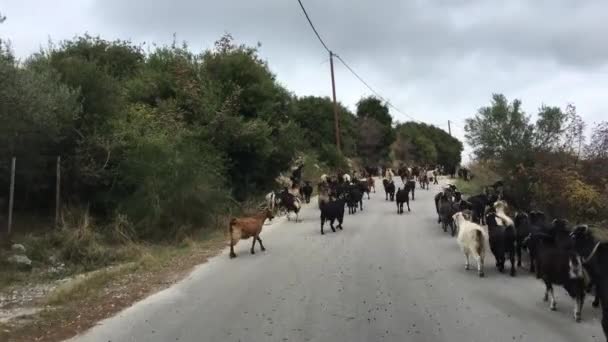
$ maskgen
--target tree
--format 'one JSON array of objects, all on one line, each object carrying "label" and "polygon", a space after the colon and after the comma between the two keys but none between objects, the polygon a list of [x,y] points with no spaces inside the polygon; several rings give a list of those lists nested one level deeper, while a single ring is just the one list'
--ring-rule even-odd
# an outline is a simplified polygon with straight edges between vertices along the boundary
[{"label": "tree", "polygon": [[[323,97],[308,96],[295,99],[295,108],[291,117],[302,129],[305,138],[312,148],[317,150],[321,149],[323,145],[335,145],[335,133],[333,103],[329,97]],[[351,156],[355,154],[356,118],[348,109],[341,104],[338,104],[339,108],[342,152],[346,155]]]},{"label": "tree", "polygon": [[608,159],[608,121],[604,121],[596,125],[593,130],[590,143],[586,148],[586,153],[589,158],[594,159]]},{"label": "tree", "polygon": [[[64,144],[74,134],[73,129],[81,113],[81,108],[78,98],[78,92],[61,83],[59,76],[55,71],[49,68],[45,70],[35,70],[19,67],[9,50],[0,50],[0,155],[6,156],[0,162],[0,171],[4,174],[9,174],[9,156],[17,156],[19,165],[16,175],[20,190],[16,195],[29,199],[25,205],[23,198],[17,198],[22,207],[44,208],[50,202],[41,200],[48,197],[52,188],[49,181],[55,157],[62,154]],[[0,183],[5,186],[6,177]]]},{"label": "tree", "polygon": [[558,107],[544,106],[539,109],[538,118],[534,124],[530,124],[530,117],[521,110],[521,101],[517,99],[510,104],[504,95],[494,93],[490,107],[481,107],[474,118],[467,119],[465,128],[467,141],[474,148],[474,152],[479,159],[495,159],[501,161],[504,166],[512,167],[519,164],[533,165],[535,153],[551,152],[566,149],[571,142],[571,138],[582,139],[582,125],[574,106],[569,105],[565,111]]},{"label": "tree", "polygon": [[386,127],[372,117],[363,117],[358,120],[358,129],[357,150],[359,155],[367,165],[376,165],[385,160],[384,151],[385,147],[383,143],[384,137],[385,137]]},{"label": "tree", "polygon": [[512,158],[516,155],[524,156],[532,147],[533,135],[532,137],[534,127],[529,122],[529,117],[521,110],[521,101],[516,99],[510,104],[503,94],[493,94],[492,101],[490,106],[480,108],[474,118],[467,119],[465,129],[466,133],[465,136],[468,142],[474,149],[475,155],[480,159],[491,159],[496,158],[500,160],[507,158]]},{"label": "tree", "polygon": [[381,124],[385,126],[391,126],[392,122],[392,118],[390,115],[388,107],[384,104],[376,97],[371,96],[360,99],[357,105],[357,111],[356,113],[358,118],[372,118]]},{"label": "tree", "polygon": [[394,140],[394,132],[392,126],[392,117],[390,116],[388,107],[375,97],[367,97],[361,99],[357,104],[358,134],[357,143],[357,150],[360,156],[367,165],[371,165],[388,160],[391,145]]},{"label": "tree", "polygon": [[410,146],[408,159],[401,160],[409,163],[426,164],[433,166],[438,164],[442,165],[448,170],[454,169],[459,165],[463,148],[462,143],[457,139],[451,136],[446,132],[434,126],[422,123],[410,122],[397,125],[395,129],[398,141],[404,141]]}]

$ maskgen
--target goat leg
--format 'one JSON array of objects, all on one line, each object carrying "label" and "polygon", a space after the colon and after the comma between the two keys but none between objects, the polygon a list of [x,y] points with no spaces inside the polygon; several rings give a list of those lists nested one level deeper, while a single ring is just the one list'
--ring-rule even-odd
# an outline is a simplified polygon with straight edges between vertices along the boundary
[{"label": "goat leg", "polygon": [[552,285],[550,283],[548,286],[548,290],[550,298],[550,310],[555,311],[556,311],[556,302]]},{"label": "goat leg", "polygon": [[516,274],[515,256],[515,252],[512,248],[509,253],[509,256],[511,265],[510,274],[511,276],[515,276]]},{"label": "goat leg", "polygon": [[595,295],[594,300],[592,303],[592,307],[595,308],[599,307],[600,303],[597,286],[596,286],[594,290],[595,291]]},{"label": "goat leg", "polygon": [[251,250],[250,249],[251,254],[255,254],[255,244],[257,240],[255,236],[253,236],[252,241],[253,239],[252,243]]},{"label": "goat leg", "polygon": [[577,294],[574,308],[574,317],[576,322],[581,322],[582,319],[581,314],[584,301],[584,290],[580,288],[580,292],[581,293]]},{"label": "goat leg", "polygon": [[325,222],[325,218],[322,214],[321,216],[321,234],[324,235],[324,232],[323,227]]},{"label": "goat leg", "polygon": [[230,250],[230,258],[234,258],[238,255],[235,254],[233,246],[234,246],[232,242],[231,241]]},{"label": "goat leg", "polygon": [[477,257],[478,269],[478,273],[479,277],[484,277],[484,260],[483,256],[479,255]]},{"label": "goat leg", "polygon": [[521,241],[517,241],[516,249],[517,257],[517,265],[518,267],[522,267],[521,259],[522,249],[522,243]]},{"label": "goat leg", "polygon": [[260,237],[258,235],[257,239],[261,248],[262,251],[265,251],[266,250],[264,246]]}]

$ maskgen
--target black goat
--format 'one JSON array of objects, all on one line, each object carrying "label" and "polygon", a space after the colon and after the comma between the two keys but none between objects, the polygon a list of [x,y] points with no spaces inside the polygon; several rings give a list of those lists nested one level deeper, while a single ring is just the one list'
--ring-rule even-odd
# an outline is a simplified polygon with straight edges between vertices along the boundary
[{"label": "black goat", "polygon": [[514,221],[516,230],[516,247],[517,263],[518,267],[522,267],[521,259],[522,249],[526,248],[528,251],[530,263],[530,272],[534,274],[537,260],[537,252],[534,245],[528,244],[525,243],[525,239],[531,234],[535,234],[542,233],[541,228],[531,223],[528,214],[520,212],[515,215]]},{"label": "black goat", "polygon": [[515,226],[499,224],[497,218],[499,219],[495,213],[490,212],[485,217],[488,228],[490,247],[493,254],[496,260],[496,266],[501,273],[504,272],[506,259],[504,255],[509,255],[509,260],[511,264],[510,275],[514,277],[516,273],[515,258],[515,249],[516,237]]},{"label": "black goat", "polygon": [[491,206],[493,202],[489,196],[485,194],[481,194],[473,196],[467,198],[467,201],[471,204],[472,208],[472,218],[473,222],[480,224],[485,224],[485,220],[484,218],[486,207]]},{"label": "black goat", "polygon": [[368,183],[367,179],[363,179],[365,180],[358,180],[356,181],[360,191],[361,191],[362,194],[367,194],[368,199],[370,199],[370,187]]},{"label": "black goat", "polygon": [[304,199],[307,204],[310,203],[310,199],[313,191],[313,189],[310,183],[310,181],[305,181],[305,185],[300,189],[300,191]]},{"label": "black goat", "polygon": [[404,210],[403,207],[405,202],[406,203],[407,203],[408,212],[412,211],[411,210],[409,204],[409,200],[408,189],[406,188],[403,189],[399,188],[398,189],[396,193],[396,198],[397,210],[398,214],[403,214]]},{"label": "black goat", "polygon": [[349,214],[355,214],[357,210],[357,207],[360,207],[360,210],[363,210],[362,199],[363,195],[359,188],[358,184],[352,184],[348,186],[346,202],[349,209]]},{"label": "black goat", "polygon": [[543,233],[531,234],[526,238],[526,244],[533,247],[537,252],[537,277],[544,281],[546,289],[543,301],[548,301],[551,296],[550,310],[556,310],[556,304],[553,289],[553,284],[560,285],[564,287],[568,293],[575,301],[574,318],[579,323],[581,319],[581,312],[585,296],[585,281],[582,258],[572,250],[564,250],[557,247],[554,236]]},{"label": "black goat", "polygon": [[320,208],[321,212],[320,216],[321,222],[321,234],[324,235],[324,225],[326,221],[330,221],[330,226],[333,232],[335,232],[334,222],[337,220],[339,225],[337,227],[341,230],[343,230],[342,223],[343,225],[344,212],[345,200],[342,198],[338,198],[338,199],[320,204]]},{"label": "black goat", "polygon": [[456,232],[456,226],[453,220],[453,216],[456,212],[454,209],[452,200],[445,192],[439,197],[438,207],[439,215],[443,230],[447,232],[448,225],[451,230],[451,235],[454,236]]},{"label": "black goat", "polygon": [[385,200],[389,200],[389,196],[390,197],[390,201],[394,201],[395,189],[395,185],[393,180],[383,179],[383,184],[385,192]]},{"label": "black goat", "polygon": [[412,195],[412,201],[416,200],[415,199],[415,192],[416,184],[415,180],[411,179],[406,181],[404,187],[407,188]]}]

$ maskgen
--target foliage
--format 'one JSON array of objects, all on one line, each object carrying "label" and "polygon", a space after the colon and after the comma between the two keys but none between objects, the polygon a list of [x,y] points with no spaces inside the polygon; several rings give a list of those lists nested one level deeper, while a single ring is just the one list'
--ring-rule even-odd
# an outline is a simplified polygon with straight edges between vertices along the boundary
[{"label": "foliage", "polygon": [[[301,127],[304,134],[305,139],[313,149],[318,150],[322,149],[324,145],[335,145],[334,107],[332,100],[328,97],[305,96],[296,99],[295,104],[295,109],[292,115],[293,120]],[[347,155],[354,155],[356,147],[356,117],[345,107],[338,103],[341,138],[341,145],[343,153]]]},{"label": "foliage", "polygon": [[[81,108],[78,99],[78,93],[60,82],[58,74],[51,69],[37,71],[19,68],[10,52],[2,50],[0,54],[0,154],[6,157],[0,163],[0,172],[5,175],[9,174],[10,156],[18,157],[19,170],[16,174],[16,181],[21,185],[17,197],[17,208],[22,208],[23,198],[39,198],[50,195],[51,186],[41,170],[48,171],[54,160],[54,156],[58,154],[64,144],[73,135],[72,126],[80,118]],[[8,179],[3,177],[0,182],[3,188],[8,188]]]},{"label": "foliage", "polygon": [[[608,183],[608,163],[603,152],[605,148],[605,124],[600,124],[594,131],[591,144],[585,147],[585,155],[581,156],[584,138],[583,131],[585,125],[572,104],[563,109],[544,105],[539,109],[538,118],[534,124],[521,109],[521,101],[517,100],[509,103],[503,95],[494,94],[490,106],[481,108],[474,118],[468,119],[465,129],[467,133],[466,138],[473,147],[478,161],[485,161],[490,167],[491,171],[505,181],[505,196],[518,208],[527,210],[532,209],[541,209],[556,217],[567,217],[575,220],[594,221],[608,218],[608,209],[605,195]],[[477,176],[479,172],[472,171]]]},{"label": "foliage", "polygon": [[510,103],[503,94],[494,94],[490,106],[480,108],[474,118],[467,119],[465,128],[467,141],[473,147],[476,157],[482,159],[495,159],[503,162],[503,167],[512,167],[521,163],[528,166],[533,164],[534,153],[545,151],[572,150],[572,141],[579,141],[582,136],[582,122],[576,113],[575,107],[569,105],[564,112],[558,107],[543,106],[539,109],[537,121],[532,125],[530,118],[521,108],[521,101],[516,99]]},{"label": "foliage", "polygon": [[462,143],[457,139],[452,137],[446,132],[434,126],[421,123],[408,122],[398,125],[395,129],[397,137],[391,148],[395,156],[399,155],[402,158],[396,158],[401,162],[421,164],[430,166],[443,165],[446,170],[454,169],[459,165],[463,148]]}]

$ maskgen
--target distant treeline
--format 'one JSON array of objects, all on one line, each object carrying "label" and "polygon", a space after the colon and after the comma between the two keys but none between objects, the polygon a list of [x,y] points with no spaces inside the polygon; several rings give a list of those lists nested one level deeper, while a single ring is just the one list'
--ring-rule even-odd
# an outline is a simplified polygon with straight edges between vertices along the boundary
[{"label": "distant treeline", "polygon": [[[297,156],[306,155],[321,167],[332,169],[348,169],[346,157],[358,159],[364,164],[387,163],[392,158],[415,163],[442,164],[453,167],[460,162],[461,143],[435,127],[413,123],[394,125],[386,104],[371,96],[361,99],[354,114],[340,104],[342,153],[335,148],[333,105],[328,97],[298,97],[281,85],[255,48],[236,44],[230,35],[225,35],[209,50],[195,53],[186,45],[157,46],[149,52],[128,41],[109,41],[85,35],[51,46],[18,62],[6,44],[0,43],[0,187],[8,190],[10,157],[17,156],[15,206],[20,211],[45,210],[53,206],[56,156],[62,157],[62,195],[65,205],[87,206],[97,217],[109,219],[118,214],[126,216],[141,237],[163,236],[171,227],[201,227],[235,201],[243,201],[275,187],[274,178],[286,170]],[[0,197],[6,199],[4,189]]]}]

